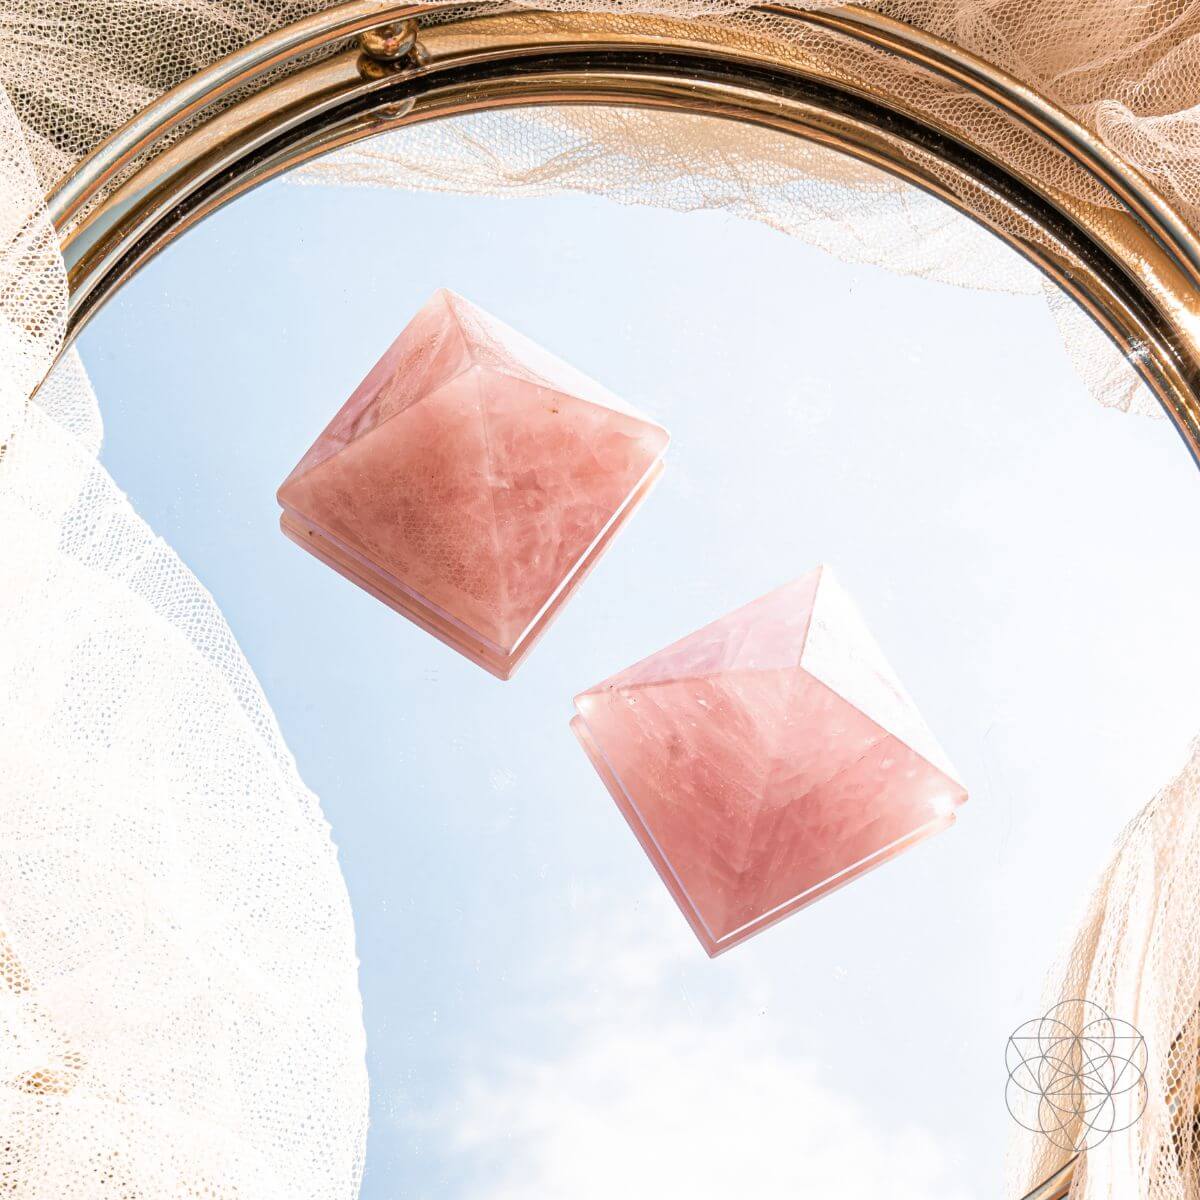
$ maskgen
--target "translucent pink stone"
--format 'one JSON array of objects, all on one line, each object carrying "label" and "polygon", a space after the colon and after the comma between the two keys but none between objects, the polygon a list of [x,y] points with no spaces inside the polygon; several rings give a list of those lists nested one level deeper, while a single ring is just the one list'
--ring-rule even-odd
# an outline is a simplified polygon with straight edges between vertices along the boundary
[{"label": "translucent pink stone", "polygon": [[954,810],[967,797],[950,764],[892,672],[853,603],[825,566],[735,611],[577,697],[573,728],[637,837],[710,956],[723,951],[954,822]]},{"label": "translucent pink stone", "polygon": [[290,538],[431,633],[501,678],[507,678],[657,478],[669,435],[589,379],[456,294],[439,290],[404,330],[280,487],[281,527]]}]

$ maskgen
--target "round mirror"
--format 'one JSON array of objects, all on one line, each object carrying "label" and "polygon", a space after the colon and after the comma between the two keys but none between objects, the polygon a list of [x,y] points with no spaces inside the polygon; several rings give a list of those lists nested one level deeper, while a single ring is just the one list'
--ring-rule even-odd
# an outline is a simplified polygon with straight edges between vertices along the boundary
[{"label": "round mirror", "polygon": [[[1182,516],[1200,504],[1196,469],[1172,424],[1099,406],[1073,368],[1031,266],[965,217],[944,209],[942,275],[972,256],[995,263],[997,291],[969,289],[832,256],[776,229],[718,211],[677,212],[577,194],[498,198],[275,182],[208,219],[137,273],[78,340],[106,417],[103,460],[148,523],[179,551],[223,609],[332,828],[355,913],[372,1095],[364,1197],[860,1196],[999,1197],[1008,1132],[1002,1063],[1007,1034],[1040,1011],[1042,981],[1115,838],[1192,732],[1200,648],[1181,636],[1200,597],[1200,562],[1179,551]],[[970,793],[954,827],[710,962],[569,729],[575,695],[822,563],[831,564]],[[447,286],[586,373],[671,432],[664,474],[510,682],[498,681],[280,536],[275,491],[415,312]],[[876,219],[896,222],[890,265],[904,265],[902,239],[929,200],[912,188]],[[822,184],[828,224],[856,206],[851,187]]]}]

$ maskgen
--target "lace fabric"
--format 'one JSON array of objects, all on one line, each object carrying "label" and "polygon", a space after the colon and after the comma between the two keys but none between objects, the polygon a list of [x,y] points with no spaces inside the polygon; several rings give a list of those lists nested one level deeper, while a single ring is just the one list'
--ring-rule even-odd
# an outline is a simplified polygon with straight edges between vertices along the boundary
[{"label": "lace fabric", "polygon": [[30,401],[61,345],[67,299],[63,264],[17,120],[0,93],[0,413],[5,421],[0,476],[0,1001],[0,1192],[24,1198],[308,1197],[342,1200],[358,1193],[366,1128],[365,1048],[351,912],[327,825],[297,773],[268,705],[214,601],[173,552],[144,525],[98,460],[102,430],[97,402],[77,356],[69,352]]}]

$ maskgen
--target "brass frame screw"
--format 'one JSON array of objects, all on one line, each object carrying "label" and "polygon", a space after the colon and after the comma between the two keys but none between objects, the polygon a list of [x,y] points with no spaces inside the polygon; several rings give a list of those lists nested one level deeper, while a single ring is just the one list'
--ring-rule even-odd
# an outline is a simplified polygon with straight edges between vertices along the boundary
[{"label": "brass frame screw", "polygon": [[409,56],[416,47],[418,24],[414,18],[386,24],[364,31],[360,36],[360,47],[364,55],[376,61],[384,63],[395,63]]}]

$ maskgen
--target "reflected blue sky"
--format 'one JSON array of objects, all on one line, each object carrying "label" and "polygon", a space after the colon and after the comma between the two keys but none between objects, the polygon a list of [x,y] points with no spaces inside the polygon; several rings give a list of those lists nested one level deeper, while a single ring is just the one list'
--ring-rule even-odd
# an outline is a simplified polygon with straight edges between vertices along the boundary
[{"label": "reflected blue sky", "polygon": [[[710,214],[672,215],[578,197],[512,201],[279,185],[264,187],[190,233],[137,277],[87,330],[80,344],[106,419],[105,463],[139,510],[216,595],[333,827],[356,916],[373,1087],[365,1197],[563,1198],[707,1196],[996,1197],[1003,1172],[1005,1036],[1038,1009],[1040,979],[1116,832],[1168,772],[1200,718],[1189,676],[1200,669],[1200,645],[1176,643],[1200,596],[1200,567],[1172,516],[1200,505],[1194,468],[1169,426],[1098,408],[1073,374],[1041,299],[972,293],[837,262],[773,231]],[[832,562],[972,792],[957,827],[713,962],[703,955],[568,731],[572,696],[586,686],[822,561]],[[438,286],[455,288],[667,424],[673,436],[665,477],[511,683],[496,682],[295,548],[278,533],[274,489],[410,316]]]}]

